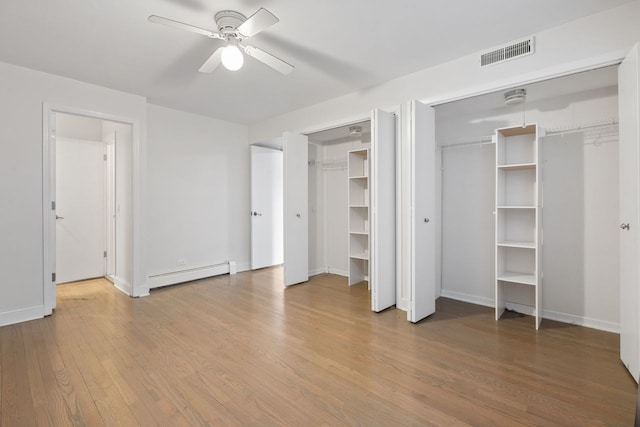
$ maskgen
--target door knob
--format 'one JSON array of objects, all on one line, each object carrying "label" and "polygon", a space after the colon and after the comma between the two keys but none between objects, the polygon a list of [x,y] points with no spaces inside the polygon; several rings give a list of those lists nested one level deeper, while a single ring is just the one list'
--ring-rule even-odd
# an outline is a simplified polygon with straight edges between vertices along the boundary
[{"label": "door knob", "polygon": [[430,219],[429,218],[425,218],[424,221],[426,223],[430,222]]},{"label": "door knob", "polygon": [[301,218],[301,214],[299,213],[298,213],[295,215],[299,218]]},{"label": "door knob", "polygon": [[56,220],[59,219],[64,219],[64,217],[60,216],[59,217],[56,213]]},{"label": "door knob", "polygon": [[621,229],[624,230],[629,230],[630,228],[630,227],[629,223],[622,223],[620,226]]},{"label": "door knob", "polygon": [[251,213],[251,215],[256,216],[262,216],[262,214],[255,211]]}]

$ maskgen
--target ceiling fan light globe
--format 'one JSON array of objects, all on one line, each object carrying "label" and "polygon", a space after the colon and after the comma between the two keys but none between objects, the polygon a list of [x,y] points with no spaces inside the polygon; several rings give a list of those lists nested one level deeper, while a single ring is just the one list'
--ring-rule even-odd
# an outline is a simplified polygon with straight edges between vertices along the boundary
[{"label": "ceiling fan light globe", "polygon": [[238,47],[234,45],[229,45],[224,48],[221,55],[221,62],[228,70],[233,71],[239,70],[243,66],[244,60],[242,53]]}]

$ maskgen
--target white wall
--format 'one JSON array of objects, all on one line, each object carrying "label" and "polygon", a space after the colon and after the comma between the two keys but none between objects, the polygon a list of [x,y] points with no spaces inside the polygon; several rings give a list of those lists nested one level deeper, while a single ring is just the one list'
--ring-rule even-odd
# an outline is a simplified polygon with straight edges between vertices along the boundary
[{"label": "white wall", "polygon": [[[619,308],[618,252],[618,153],[617,134],[598,139],[596,132],[543,137],[543,190],[544,194],[543,225],[544,234],[543,259],[543,307],[546,317],[614,331],[618,330]],[[494,303],[494,242],[495,146],[491,144],[442,149],[442,295],[488,305]],[[606,121],[617,118],[617,87],[611,87],[567,95],[526,104],[526,121],[551,129]],[[475,135],[491,135],[496,127],[516,126],[522,123],[521,106],[500,109],[487,104],[487,111],[454,115],[450,106],[445,117],[436,110],[436,138],[439,146],[455,143]],[[531,306],[532,299],[513,291],[509,296],[513,302]]]},{"label": "white wall", "polygon": [[148,273],[150,277],[161,275],[176,277],[173,283],[181,281],[179,271],[204,268],[230,260],[236,261],[238,271],[248,270],[250,265],[250,157],[246,126],[239,125],[149,104],[147,111],[148,135],[148,238],[146,244],[148,255]]},{"label": "white wall", "polygon": [[43,157],[43,102],[137,119],[144,127],[146,112],[145,98],[7,64],[0,62],[0,115],[4,120],[0,132],[0,141],[3,153],[0,157],[0,195],[3,205],[0,233],[3,243],[0,247],[0,269],[3,273],[3,283],[0,287],[0,325],[41,317],[44,309],[43,280],[43,189],[42,185]]}]

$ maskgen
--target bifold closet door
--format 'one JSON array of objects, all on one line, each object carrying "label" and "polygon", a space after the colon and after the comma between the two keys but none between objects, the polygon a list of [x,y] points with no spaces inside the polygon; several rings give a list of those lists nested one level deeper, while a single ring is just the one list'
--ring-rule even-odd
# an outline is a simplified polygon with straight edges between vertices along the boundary
[{"label": "bifold closet door", "polygon": [[308,281],[308,202],[308,136],[285,132],[283,138],[284,190],[284,284],[287,286]]},{"label": "bifold closet door", "polygon": [[414,101],[410,105],[410,113],[411,179],[411,270],[408,300],[407,319],[412,322],[417,322],[435,312],[436,279],[435,270],[435,230],[436,225],[435,202],[435,115],[433,107]]},{"label": "bifold closet door", "polygon": [[639,240],[640,216],[640,174],[639,170],[640,164],[640,72],[639,65],[640,47],[636,44],[619,68],[619,159],[620,224],[620,356],[622,361],[637,382],[640,374],[640,318],[638,312],[640,308],[640,274],[639,270],[640,258]]},{"label": "bifold closet door", "polygon": [[396,207],[396,181],[395,164],[396,142],[396,118],[395,114],[375,109],[372,113],[371,171],[370,206],[371,225],[370,238],[370,285],[372,294],[371,301],[373,311],[378,312],[392,306],[396,303],[396,223],[395,219]]}]

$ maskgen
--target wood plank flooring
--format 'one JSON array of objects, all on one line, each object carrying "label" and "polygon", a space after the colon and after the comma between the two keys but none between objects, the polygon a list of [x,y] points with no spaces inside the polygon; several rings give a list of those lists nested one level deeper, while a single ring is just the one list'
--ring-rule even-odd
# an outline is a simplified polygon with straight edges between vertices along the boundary
[{"label": "wood plank flooring", "polygon": [[548,426],[632,426],[636,401],[636,385],[619,362],[618,335],[544,320],[540,331],[535,331],[532,318],[515,316],[495,322],[492,309],[440,298],[435,315],[417,325],[409,324],[403,311],[391,309],[379,314],[369,312],[369,296],[365,284],[349,288],[344,278],[327,275],[316,276],[308,283],[285,289],[281,284],[281,268],[272,268],[230,276],[223,276],[152,291],[150,298],[129,299],[103,279],[58,286],[58,307],[53,317],[0,328],[0,425],[5,426],[110,426],[263,426],[278,425],[451,426],[456,425],[501,426],[537,425]]}]

